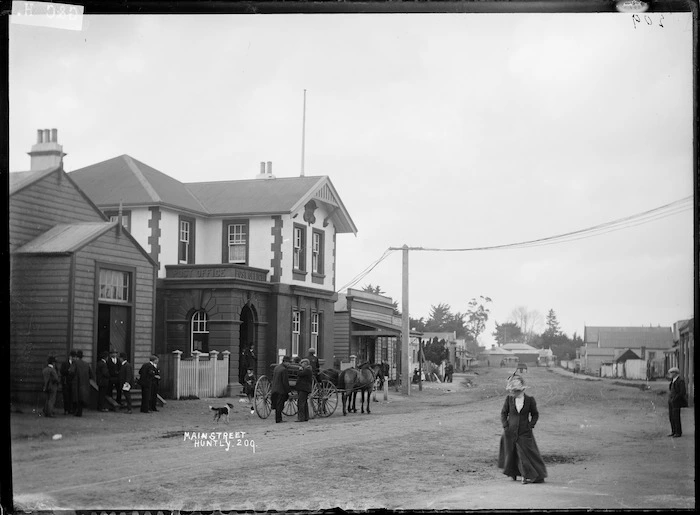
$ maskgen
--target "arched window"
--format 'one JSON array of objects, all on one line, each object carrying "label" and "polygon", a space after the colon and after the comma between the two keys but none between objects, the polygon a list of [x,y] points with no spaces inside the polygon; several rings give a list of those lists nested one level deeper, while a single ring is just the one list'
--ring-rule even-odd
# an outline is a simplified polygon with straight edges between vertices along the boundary
[{"label": "arched window", "polygon": [[203,353],[209,353],[208,342],[209,337],[208,322],[208,318],[206,312],[202,310],[199,310],[194,313],[191,320],[191,352],[197,350]]}]

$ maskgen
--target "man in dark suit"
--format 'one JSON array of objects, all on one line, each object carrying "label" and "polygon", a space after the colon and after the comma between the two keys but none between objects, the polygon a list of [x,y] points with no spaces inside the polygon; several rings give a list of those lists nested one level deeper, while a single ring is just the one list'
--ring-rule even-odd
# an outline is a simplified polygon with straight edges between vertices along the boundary
[{"label": "man in dark suit", "polygon": [[289,381],[287,367],[290,362],[290,358],[284,355],[283,361],[274,368],[271,391],[272,406],[275,411],[275,418],[277,424],[285,421],[282,418],[284,406],[292,390]]},{"label": "man in dark suit", "polygon": [[104,412],[108,412],[106,397],[107,397],[110,385],[110,378],[109,369],[107,364],[108,354],[107,352],[102,352],[96,366],[96,380],[98,387],[98,402],[97,407],[98,411]]},{"label": "man in dark suit", "polygon": [[109,374],[109,388],[108,393],[111,397],[115,388],[117,392],[114,398],[118,404],[121,404],[121,400],[122,384],[119,384],[119,373],[121,365],[121,360],[119,359],[117,351],[115,349],[111,349],[107,363]]},{"label": "man in dark suit", "polygon": [[43,392],[45,392],[46,396],[43,412],[46,417],[54,417],[54,408],[59,382],[58,372],[55,369],[55,356],[49,356],[47,360],[47,366],[42,370],[43,380]]},{"label": "man in dark suit", "polygon": [[314,379],[315,377],[318,381],[320,369],[320,364],[319,360],[316,356],[316,350],[313,348],[309,348],[307,358],[311,367]]},{"label": "man in dark suit", "polygon": [[126,413],[130,414],[132,413],[131,392],[131,388],[133,387],[134,379],[133,366],[128,362],[126,353],[122,352],[120,355],[120,367],[118,379],[126,404]]},{"label": "man in dark suit", "polygon": [[142,395],[140,412],[147,413],[153,411],[158,411],[156,407],[156,403],[158,388],[158,382],[160,378],[160,373],[157,366],[158,358],[156,355],[152,355],[149,361],[141,366],[139,373],[140,377],[139,383],[142,389]]},{"label": "man in dark suit", "polygon": [[301,368],[297,373],[297,379],[295,388],[298,393],[298,405],[297,422],[305,422],[309,420],[308,399],[309,394],[312,392],[312,380],[313,372],[309,360],[305,358],[300,361]]},{"label": "man in dark suit", "polygon": [[93,379],[93,372],[91,366],[87,363],[83,361],[83,353],[81,349],[76,352],[76,358],[71,365],[70,372],[73,377],[72,388],[72,396],[76,405],[75,416],[82,417],[83,408],[89,404],[91,387],[90,380]]},{"label": "man in dark suit", "polygon": [[669,418],[671,426],[671,433],[666,436],[671,437],[682,437],[681,414],[681,407],[687,407],[686,387],[684,380],[679,377],[679,370],[676,366],[668,370],[671,378],[669,386],[668,409],[669,407]]},{"label": "man in dark suit", "polygon": [[161,378],[160,371],[158,367],[159,360],[158,356],[154,355],[151,358],[150,362],[154,370],[151,386],[150,397],[150,410],[157,412],[157,399],[159,387],[159,382]]},{"label": "man in dark suit", "polygon": [[75,411],[75,402],[72,393],[72,385],[73,377],[71,373],[71,369],[73,362],[76,358],[76,351],[71,350],[67,361],[62,363],[60,367],[60,375],[64,409],[64,414],[73,414]]}]

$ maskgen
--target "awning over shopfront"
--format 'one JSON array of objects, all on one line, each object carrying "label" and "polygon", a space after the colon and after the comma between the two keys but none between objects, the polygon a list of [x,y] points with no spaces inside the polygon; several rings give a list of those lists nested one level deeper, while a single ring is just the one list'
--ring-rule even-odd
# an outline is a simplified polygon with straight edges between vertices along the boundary
[{"label": "awning over shopfront", "polygon": [[[400,337],[402,329],[401,327],[392,324],[379,322],[374,320],[369,320],[355,317],[351,317],[351,323],[352,325],[350,335],[353,336],[364,336],[387,337]],[[420,337],[423,333],[416,331],[410,331],[410,337]]]}]

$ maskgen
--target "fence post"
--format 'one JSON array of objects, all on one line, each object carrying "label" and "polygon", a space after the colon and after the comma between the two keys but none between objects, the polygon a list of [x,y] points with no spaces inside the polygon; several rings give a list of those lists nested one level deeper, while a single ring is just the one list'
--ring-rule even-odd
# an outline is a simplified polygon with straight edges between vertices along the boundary
[{"label": "fence post", "polygon": [[174,378],[174,396],[177,401],[180,397],[180,376],[181,356],[184,352],[177,350],[171,352],[174,356],[173,376]]},{"label": "fence post", "polygon": [[213,397],[218,397],[217,393],[217,362],[219,351],[213,350],[209,352],[210,356],[209,364],[211,369],[212,381],[212,389],[211,387]]},{"label": "fence post", "polygon": [[[226,375],[224,384],[226,387],[229,383],[229,367],[230,351],[226,350],[222,352],[224,367],[223,365],[223,369]],[[222,396],[228,393],[226,389],[222,387]]]},{"label": "fence post", "polygon": [[195,381],[195,396],[199,399],[199,365],[200,361],[199,360],[201,352],[195,349],[192,354],[194,355]]}]

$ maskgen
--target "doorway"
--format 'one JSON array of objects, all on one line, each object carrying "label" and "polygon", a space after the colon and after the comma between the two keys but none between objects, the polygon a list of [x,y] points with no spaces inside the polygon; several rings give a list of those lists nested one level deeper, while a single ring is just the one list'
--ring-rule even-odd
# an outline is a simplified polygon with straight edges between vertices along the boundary
[{"label": "doorway", "polygon": [[130,319],[131,307],[100,303],[98,309],[97,359],[104,352],[109,352],[112,348],[119,353],[124,352],[130,361],[131,359],[131,326]]},{"label": "doorway", "polygon": [[[244,385],[244,377],[250,365],[253,369],[254,373],[258,375],[257,364],[257,344],[256,337],[255,314],[254,310],[250,304],[246,304],[243,308],[240,314],[239,341],[239,382]],[[252,344],[253,352],[249,352]]]}]

